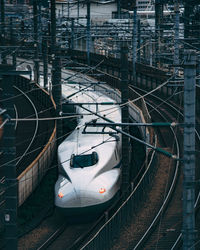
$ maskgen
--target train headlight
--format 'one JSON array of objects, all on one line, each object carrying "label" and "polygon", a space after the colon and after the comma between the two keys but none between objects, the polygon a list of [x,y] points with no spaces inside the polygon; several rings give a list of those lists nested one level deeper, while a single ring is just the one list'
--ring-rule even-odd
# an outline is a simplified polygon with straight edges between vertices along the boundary
[{"label": "train headlight", "polygon": [[64,195],[61,191],[58,195],[59,198],[63,198]]},{"label": "train headlight", "polygon": [[99,191],[100,194],[102,194],[106,192],[106,189],[104,188],[100,188]]}]

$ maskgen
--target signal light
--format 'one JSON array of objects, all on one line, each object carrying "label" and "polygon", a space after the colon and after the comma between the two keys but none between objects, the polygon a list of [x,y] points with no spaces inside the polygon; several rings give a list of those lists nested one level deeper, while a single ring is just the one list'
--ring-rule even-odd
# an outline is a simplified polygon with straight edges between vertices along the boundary
[{"label": "signal light", "polygon": [[99,193],[102,194],[106,192],[106,189],[104,188],[100,188]]},{"label": "signal light", "polygon": [[63,196],[64,196],[62,192],[61,191],[58,195],[58,197],[63,198]]}]

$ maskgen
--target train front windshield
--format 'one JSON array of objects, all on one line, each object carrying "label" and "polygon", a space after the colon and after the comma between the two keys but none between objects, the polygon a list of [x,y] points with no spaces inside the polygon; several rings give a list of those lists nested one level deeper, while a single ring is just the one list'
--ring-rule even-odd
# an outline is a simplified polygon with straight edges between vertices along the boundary
[{"label": "train front windshield", "polygon": [[95,165],[98,161],[98,156],[96,152],[91,153],[93,154],[81,155],[72,155],[71,159],[70,164],[72,168],[80,168],[89,167]]}]

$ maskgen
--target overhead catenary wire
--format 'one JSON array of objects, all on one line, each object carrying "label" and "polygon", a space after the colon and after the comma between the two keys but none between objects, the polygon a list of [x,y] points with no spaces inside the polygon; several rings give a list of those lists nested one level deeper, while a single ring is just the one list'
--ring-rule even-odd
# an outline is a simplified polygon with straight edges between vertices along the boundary
[{"label": "overhead catenary wire", "polygon": [[[104,144],[105,143],[113,142],[117,140],[114,140],[112,136],[111,135],[108,139],[104,140],[100,143],[95,145],[90,148],[87,149],[82,152],[78,154],[81,155],[85,154],[89,152],[95,148],[100,146]],[[69,159],[71,158],[68,159],[64,161],[59,163],[59,164],[54,164],[51,168],[50,166],[47,170],[46,168],[46,171],[50,170],[59,166],[60,163],[61,164],[65,163],[71,160]],[[24,179],[19,181],[20,183],[28,180],[29,179],[33,178],[31,177],[27,177]],[[8,189],[10,187],[16,185],[18,184],[12,184],[14,185],[9,185],[9,187],[7,186]],[[0,166],[1,167],[6,165],[9,163],[5,163],[4,165]],[[13,160],[9,162],[10,164],[13,161],[15,160]],[[61,139],[59,138],[57,139],[55,140],[57,140]],[[27,153],[30,154],[30,153],[31,152]]]},{"label": "overhead catenary wire", "polygon": [[[130,100],[126,103],[125,104],[121,104],[120,107],[124,107],[123,106],[128,104],[132,102],[135,102],[151,94],[157,90],[161,88],[170,82],[170,81],[174,76],[174,75],[172,76],[166,81],[158,86],[154,89],[141,96],[138,97],[132,100]],[[42,121],[43,120],[53,120],[66,119],[76,117],[76,115],[72,115],[74,116],[59,117],[55,117],[41,118],[37,118],[37,119]],[[11,118],[12,121],[31,121],[36,120],[36,118]],[[101,110],[101,112],[104,111],[114,110],[117,108],[113,107],[112,108],[108,108],[103,110]],[[33,91],[34,90],[30,90],[25,93],[29,93]],[[131,88],[133,87],[129,86],[130,89],[133,89]],[[45,110],[41,111],[39,112],[44,112]],[[10,98],[5,99],[7,100]],[[33,89],[36,90],[38,89]]]}]

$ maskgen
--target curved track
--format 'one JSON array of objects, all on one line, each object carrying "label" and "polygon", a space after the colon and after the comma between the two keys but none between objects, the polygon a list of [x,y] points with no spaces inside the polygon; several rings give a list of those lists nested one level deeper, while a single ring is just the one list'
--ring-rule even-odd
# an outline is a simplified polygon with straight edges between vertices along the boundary
[{"label": "curved track", "polygon": [[[21,90],[15,86],[14,87],[16,96],[15,101],[15,106],[14,104],[16,123],[15,121],[16,139],[16,163],[17,173],[22,172],[25,167],[25,161],[27,160],[32,162],[33,158],[26,156],[31,147],[35,139],[38,130],[37,111],[34,104],[28,96]],[[24,121],[17,121],[18,118],[27,118],[30,117],[36,118],[36,121],[22,122]],[[1,178],[0,182],[3,184],[5,180],[5,177],[1,176]],[[3,195],[4,191],[0,195],[0,196]]]},{"label": "curved track", "polygon": [[[80,231],[78,230],[74,232],[74,228],[67,226],[64,230],[62,224],[60,227],[55,230],[47,240],[45,240],[45,243],[41,243],[41,246],[37,249],[45,249],[46,246],[52,244],[48,249],[54,249],[58,247],[63,247],[64,242],[66,243],[64,239],[69,238],[71,238],[71,232],[73,232],[73,234],[77,235],[77,242],[80,238],[80,242],[82,242],[82,240],[86,231],[86,227],[82,227]],[[146,237],[149,237],[150,233],[155,225],[158,221],[161,215],[163,215],[163,211],[168,203],[175,186],[178,174],[178,162],[174,165],[170,171],[170,176],[172,176],[166,188],[167,191],[165,200],[161,203],[159,208],[157,208],[158,212],[155,218],[154,219],[150,218],[155,221],[152,224],[148,229],[146,234],[142,237],[141,235],[142,241],[141,239],[142,244],[145,240],[146,242]],[[171,133],[171,138],[175,138],[175,148],[174,153],[178,155],[179,157],[179,151],[178,142],[175,134],[172,128],[170,133],[168,130],[168,134]],[[165,147],[169,150],[173,146],[170,141],[171,140],[166,140],[168,141],[163,142],[164,147]],[[157,116],[159,116],[159,121],[161,116],[163,120],[163,116],[157,109]],[[70,244],[67,248],[67,249],[72,249],[74,245],[72,240],[71,243],[71,248],[70,248]],[[96,228],[95,230],[90,229],[90,234],[95,232]],[[90,228],[93,225],[89,225]],[[56,238],[56,240],[53,244],[53,242]],[[78,236],[78,231],[79,231],[79,237]],[[162,129],[165,130],[165,128]],[[162,130],[161,133],[162,135]]]},{"label": "curved track", "polygon": [[[172,168],[171,166],[168,174],[167,181],[164,192],[164,197],[159,204],[159,209],[157,206],[157,212],[155,216],[148,219],[147,223],[143,225],[143,233],[134,242],[132,241],[129,245],[129,249],[137,249],[141,248],[150,249],[171,249],[178,236],[181,229],[181,210],[182,206],[181,202],[182,192],[181,194],[182,188],[181,183],[182,179],[182,175],[178,173],[179,165],[178,161]],[[155,121],[164,121],[170,122],[177,121],[181,122],[182,118],[182,114],[180,109],[176,109],[174,106],[170,105],[157,97],[151,95],[151,97],[146,97],[147,102],[149,102],[149,106]],[[173,153],[174,153],[180,157],[178,141],[182,142],[182,130],[178,128],[175,130],[171,128],[171,133],[168,128],[163,128],[161,129],[157,129],[159,136],[161,147],[165,147],[169,151],[176,149]],[[51,234],[50,238],[41,240],[42,242],[38,249],[44,249],[47,245],[52,244],[52,239],[59,237],[61,239],[57,241],[58,246],[54,245],[54,249],[64,243],[67,236],[71,232],[75,233],[72,228],[67,226],[61,223]],[[79,232],[80,235],[79,238],[83,237],[84,233],[82,234],[80,231],[86,232],[84,226]],[[156,115],[153,115],[156,111]],[[169,132],[171,135],[169,138]],[[138,227],[135,224],[134,227]],[[64,231],[61,235],[61,233],[64,229]],[[152,99],[154,100],[152,104]],[[144,230],[145,228],[148,230]]]},{"label": "curved track", "polygon": [[[27,94],[19,88],[15,87],[15,90],[19,93],[17,96],[15,106],[16,104],[16,118],[23,119],[28,119],[24,121],[23,120],[19,120],[16,125],[16,143],[17,165],[17,175],[23,172],[34,160],[41,151],[46,144],[49,138],[49,135],[51,131],[51,127],[52,121],[45,120],[39,121],[40,118],[45,118],[50,116],[49,110],[45,110],[35,99],[32,95]],[[34,120],[27,121],[31,118],[34,118]]]},{"label": "curved track", "polygon": [[18,140],[17,140],[19,144],[18,143],[17,150],[18,148],[17,155],[17,159],[18,157],[16,164],[18,169],[19,164],[25,159],[25,157],[30,150],[33,144],[37,134],[38,130],[39,123],[38,120],[38,112],[33,102],[26,93],[22,91],[22,90],[15,86],[14,87],[15,89],[23,95],[23,96],[18,97],[16,101],[16,119],[21,118],[35,118],[35,121],[21,121],[17,123],[17,119],[16,122],[16,127],[17,131],[16,132]]},{"label": "curved track", "polygon": [[[156,226],[157,219],[155,217],[152,222],[148,229],[137,243],[132,244],[132,249],[141,249],[141,247],[148,249],[175,249],[179,242],[181,237],[180,233],[182,228],[182,171],[179,176],[174,173],[174,181],[177,175],[177,181],[174,192],[172,192],[171,199],[165,211],[161,208],[158,214],[161,214],[160,219],[158,225]],[[151,95],[151,97],[147,97],[147,102],[150,108],[150,112],[153,110],[157,109],[157,107],[162,110],[162,114],[165,114],[165,118],[167,122],[171,121],[167,114],[171,109],[171,114],[177,113],[176,117],[174,117],[177,122],[183,120],[183,115],[180,108],[178,110],[173,104],[167,103],[168,108],[169,109],[165,108],[166,104],[162,99],[156,96]],[[179,139],[180,143],[182,142],[182,130],[177,128],[176,133]],[[197,138],[199,143],[200,137],[198,131],[196,131]],[[196,200],[195,207],[197,206],[199,198],[199,193]],[[154,100],[153,103],[155,104],[152,104],[152,99]],[[151,230],[154,233],[150,234]],[[163,204],[166,202],[165,199]],[[141,92],[144,93],[144,91]]]}]

